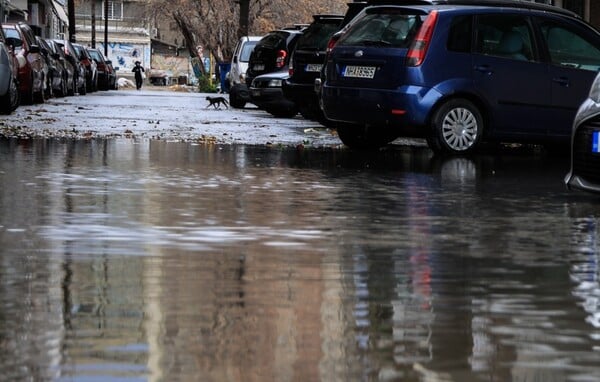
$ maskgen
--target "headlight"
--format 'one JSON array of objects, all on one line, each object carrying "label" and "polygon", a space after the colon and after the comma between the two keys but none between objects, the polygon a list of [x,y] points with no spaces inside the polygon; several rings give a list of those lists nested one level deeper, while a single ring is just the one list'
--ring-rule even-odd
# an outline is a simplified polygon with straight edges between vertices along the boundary
[{"label": "headlight", "polygon": [[592,84],[589,95],[589,98],[596,103],[600,103],[600,74],[598,74]]},{"label": "headlight", "polygon": [[267,87],[282,87],[282,80],[278,79],[272,79],[267,83]]}]

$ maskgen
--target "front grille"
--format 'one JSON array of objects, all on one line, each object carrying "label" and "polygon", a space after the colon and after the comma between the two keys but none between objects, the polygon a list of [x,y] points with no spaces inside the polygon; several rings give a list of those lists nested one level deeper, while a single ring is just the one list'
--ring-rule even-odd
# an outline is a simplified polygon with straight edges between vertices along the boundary
[{"label": "front grille", "polygon": [[596,116],[580,125],[575,134],[573,144],[573,173],[586,180],[593,183],[600,183],[600,154],[592,153],[592,135],[594,131],[600,131],[600,116]]}]

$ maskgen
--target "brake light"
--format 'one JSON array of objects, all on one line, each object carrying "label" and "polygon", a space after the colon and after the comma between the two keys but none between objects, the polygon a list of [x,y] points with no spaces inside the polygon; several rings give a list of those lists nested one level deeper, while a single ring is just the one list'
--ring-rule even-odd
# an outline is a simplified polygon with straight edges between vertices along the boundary
[{"label": "brake light", "polygon": [[425,58],[431,40],[438,16],[438,12],[434,9],[428,16],[420,29],[407,54],[407,66],[417,66],[421,65]]},{"label": "brake light", "polygon": [[285,64],[285,60],[287,56],[287,52],[284,50],[280,50],[277,52],[276,63],[276,67],[278,68],[282,68]]},{"label": "brake light", "polygon": [[342,34],[340,33],[335,33],[329,40],[327,46],[326,53],[329,54],[337,43],[340,38]]},{"label": "brake light", "polygon": [[288,69],[288,73],[290,77],[292,77],[294,73],[293,58],[291,58],[289,64]]}]

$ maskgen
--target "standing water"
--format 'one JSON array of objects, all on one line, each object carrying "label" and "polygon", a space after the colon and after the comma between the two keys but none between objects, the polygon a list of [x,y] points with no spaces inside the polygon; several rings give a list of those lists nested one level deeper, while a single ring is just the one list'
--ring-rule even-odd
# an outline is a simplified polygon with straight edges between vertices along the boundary
[{"label": "standing water", "polygon": [[0,140],[0,380],[115,381],[361,381],[596,381],[600,379],[600,205],[596,196],[567,191],[561,183],[569,160],[551,160],[535,153],[514,153],[476,157],[437,159],[425,148],[401,148],[366,154],[343,150],[302,150],[271,147],[196,145],[155,141],[110,140],[57,142]]}]

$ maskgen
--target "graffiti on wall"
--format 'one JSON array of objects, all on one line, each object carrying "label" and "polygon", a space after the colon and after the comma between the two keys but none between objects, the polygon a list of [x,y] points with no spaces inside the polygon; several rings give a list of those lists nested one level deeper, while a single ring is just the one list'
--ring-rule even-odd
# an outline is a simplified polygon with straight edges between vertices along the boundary
[{"label": "graffiti on wall", "polygon": [[184,57],[169,56],[165,56],[157,54],[152,55],[151,70],[161,70],[166,72],[175,77],[179,76],[188,75],[189,68],[188,59]]},{"label": "graffiti on wall", "polygon": [[[113,66],[118,66],[120,71],[130,71],[135,65],[135,61],[140,61],[143,66],[147,66],[148,62],[146,53],[146,49],[144,45],[117,43],[108,43],[107,58],[113,62]],[[103,44],[98,44],[98,48],[104,52],[104,48]]]}]

